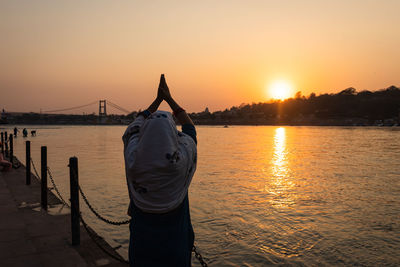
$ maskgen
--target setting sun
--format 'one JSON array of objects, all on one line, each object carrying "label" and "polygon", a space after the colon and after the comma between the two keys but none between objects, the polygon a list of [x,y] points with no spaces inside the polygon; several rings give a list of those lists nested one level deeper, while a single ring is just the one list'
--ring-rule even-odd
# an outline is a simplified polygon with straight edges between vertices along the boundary
[{"label": "setting sun", "polygon": [[278,100],[283,100],[292,96],[293,92],[293,89],[291,84],[285,81],[276,81],[272,83],[271,83],[268,89],[268,93],[271,98]]}]

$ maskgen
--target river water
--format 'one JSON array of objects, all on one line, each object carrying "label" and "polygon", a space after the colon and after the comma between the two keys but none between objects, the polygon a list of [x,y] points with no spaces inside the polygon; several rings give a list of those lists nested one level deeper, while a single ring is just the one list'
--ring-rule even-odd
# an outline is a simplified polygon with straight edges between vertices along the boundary
[{"label": "river water", "polygon": [[[332,266],[349,265],[372,266],[397,266],[400,262],[400,128],[315,127],[233,126],[228,128],[218,127],[198,126],[198,166],[189,193],[192,220],[198,248],[211,266],[264,266],[273,265],[306,266]],[[32,140],[32,158],[40,169],[40,145],[48,146],[48,164],[64,198],[69,197],[69,181],[68,158],[76,155],[79,160],[79,176],[81,187],[94,207],[104,216],[114,220],[127,219],[128,196],[124,172],[122,135],[126,127],[121,126],[25,126],[29,129],[37,129],[37,136],[28,138],[16,137],[15,142],[15,155],[23,161],[25,157],[24,140]],[[126,258],[129,234],[128,226],[114,226],[105,224],[94,217],[81,199],[82,211],[90,226],[114,246],[121,245],[119,252]],[[197,260],[193,258],[193,266],[199,266]]]}]

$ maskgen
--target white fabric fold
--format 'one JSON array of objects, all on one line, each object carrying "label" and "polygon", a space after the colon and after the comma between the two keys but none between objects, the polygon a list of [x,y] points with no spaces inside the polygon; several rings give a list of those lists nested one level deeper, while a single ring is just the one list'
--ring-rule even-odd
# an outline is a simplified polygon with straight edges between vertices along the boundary
[{"label": "white fabric fold", "polygon": [[179,206],[182,202],[187,193],[188,189],[196,168],[197,149],[194,140],[188,135],[177,130],[176,126],[171,113],[163,111],[157,111],[146,118],[140,116],[132,123],[128,127],[123,136],[126,175],[130,197],[134,204],[144,212],[155,213],[164,213],[172,210]]}]

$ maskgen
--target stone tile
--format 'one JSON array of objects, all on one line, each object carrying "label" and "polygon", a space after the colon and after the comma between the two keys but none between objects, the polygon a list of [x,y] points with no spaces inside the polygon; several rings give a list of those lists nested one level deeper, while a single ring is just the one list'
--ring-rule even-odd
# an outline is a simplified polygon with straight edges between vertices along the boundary
[{"label": "stone tile", "polygon": [[[32,177],[31,186],[25,185],[25,169],[19,169],[6,173],[0,173],[0,223],[0,267],[17,266],[55,266],[60,267],[64,266],[68,267],[73,266],[95,266],[99,265],[110,266],[126,266],[118,263],[103,252],[90,239],[81,226],[81,246],[71,247],[70,219],[70,215],[61,214],[55,210],[50,212],[42,210],[33,204],[40,202],[40,183]],[[49,203],[59,203],[58,199],[49,192]],[[22,202],[26,204],[21,206]]]},{"label": "stone tile", "polygon": [[9,212],[8,214],[5,214],[0,221],[0,230],[23,230],[26,226],[24,222],[19,216],[16,215],[12,216]]},{"label": "stone tile", "polygon": [[65,230],[65,226],[61,227],[57,224],[53,223],[45,223],[41,224],[31,224],[27,225],[26,230],[27,235],[30,237],[37,237],[42,236],[53,235],[57,234],[60,236],[64,236],[68,235],[68,232],[66,228]]},{"label": "stone tile", "polygon": [[18,239],[13,241],[5,242],[0,242],[0,259],[2,260],[8,258],[16,257],[18,256],[32,254],[36,253],[36,250],[33,244],[30,240],[24,239]]},{"label": "stone tile", "polygon": [[42,267],[43,265],[39,256],[35,254],[29,254],[27,255],[23,255],[21,256],[4,259],[0,259],[1,266],[8,267]]},{"label": "stone tile", "polygon": [[15,207],[15,203],[13,204],[7,204],[3,203],[3,205],[0,205],[0,213],[3,219],[4,217],[7,213],[16,213],[18,210],[16,206]]},{"label": "stone tile", "polygon": [[19,210],[20,217],[25,221],[26,221],[27,225],[34,224],[39,224],[48,223],[47,216],[46,212],[41,210],[40,206],[34,205],[33,207],[29,207],[21,208]]},{"label": "stone tile", "polygon": [[9,190],[7,190],[9,189],[0,185],[0,194],[3,195],[7,195],[5,194],[10,195],[11,195]]},{"label": "stone tile", "polygon": [[40,258],[43,263],[43,267],[55,267],[53,266],[61,267],[84,267],[88,266],[88,265],[75,250],[71,249],[67,250],[62,250],[50,251],[42,253],[39,254]]},{"label": "stone tile", "polygon": [[24,231],[20,230],[11,229],[7,229],[5,230],[0,230],[0,243],[3,242],[8,242],[16,240],[22,240],[26,238]]},{"label": "stone tile", "polygon": [[59,233],[54,235],[50,235],[35,237],[31,238],[33,244],[37,252],[46,252],[54,250],[56,250],[73,249],[70,244],[70,243],[67,238],[60,237]]},{"label": "stone tile", "polygon": [[7,205],[15,205],[15,201],[14,200],[10,194],[0,194],[0,206]]},{"label": "stone tile", "polygon": [[8,188],[4,187],[1,187],[0,185],[0,199],[2,199],[4,197],[10,198],[12,196]]}]

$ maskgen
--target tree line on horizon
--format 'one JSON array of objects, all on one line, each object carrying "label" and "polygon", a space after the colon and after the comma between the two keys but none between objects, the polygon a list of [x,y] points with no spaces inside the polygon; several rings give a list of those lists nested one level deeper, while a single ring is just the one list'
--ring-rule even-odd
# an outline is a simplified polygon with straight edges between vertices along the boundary
[{"label": "tree line on horizon", "polygon": [[281,101],[277,100],[270,102],[263,102],[234,106],[223,111],[218,111],[210,113],[207,108],[205,112],[193,113],[191,115],[195,122],[202,124],[237,123],[253,124],[264,123],[268,124],[283,123],[291,123],[331,121],[333,123],[338,123],[351,120],[366,124],[371,124],[375,121],[392,119],[399,123],[400,109],[400,88],[391,85],[390,87],[375,91],[370,91],[366,90],[358,92],[355,88],[351,87],[337,93],[327,94],[318,94],[312,93],[308,96],[303,96],[300,91],[296,93],[295,97]]},{"label": "tree line on horizon", "polygon": [[[299,92],[292,98],[281,101],[263,102],[233,106],[222,111],[209,112],[207,108],[204,112],[192,113],[190,115],[195,124],[210,125],[226,125],[230,124],[245,125],[277,125],[281,124],[294,125],[383,125],[391,126],[400,124],[400,87],[391,86],[384,89],[373,91],[364,90],[359,92],[353,87],[348,88],[337,93],[316,95],[312,93],[308,96],[304,96]],[[128,124],[135,118],[140,110],[126,115],[108,115],[106,121],[100,123],[97,115],[93,114],[80,115],[68,114],[51,114],[27,113],[16,115],[10,115],[0,123],[33,124]]]}]

